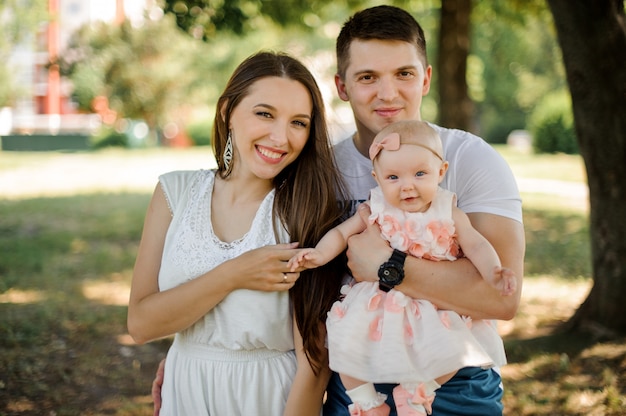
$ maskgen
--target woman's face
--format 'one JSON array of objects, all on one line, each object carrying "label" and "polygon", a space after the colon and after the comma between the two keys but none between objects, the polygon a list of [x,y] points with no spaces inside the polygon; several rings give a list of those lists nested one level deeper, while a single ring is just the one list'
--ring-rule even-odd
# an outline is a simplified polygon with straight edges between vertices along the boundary
[{"label": "woman's face", "polygon": [[234,149],[233,175],[252,175],[262,179],[272,179],[299,156],[309,137],[312,114],[312,99],[306,87],[299,82],[291,79],[278,77],[266,77],[254,82],[249,89],[249,94],[232,110],[229,128],[231,132]]}]

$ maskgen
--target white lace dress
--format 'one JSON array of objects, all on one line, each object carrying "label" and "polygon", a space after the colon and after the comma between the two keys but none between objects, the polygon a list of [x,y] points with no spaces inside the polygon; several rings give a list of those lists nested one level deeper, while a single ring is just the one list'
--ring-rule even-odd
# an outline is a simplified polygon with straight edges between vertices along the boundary
[{"label": "white lace dress", "polygon": [[[501,366],[507,362],[501,339],[491,321],[479,320],[474,321],[453,311],[439,310],[430,301],[413,299],[394,289],[386,293],[380,290],[377,282],[362,282],[342,288],[345,298],[335,303],[328,314],[327,323],[330,366],[332,370],[369,382],[382,383],[413,383],[426,382],[468,366],[477,367]],[[371,192],[370,206],[372,213],[369,220],[379,224],[383,235],[393,248],[407,252],[415,256],[434,260],[455,260],[459,252],[454,238],[455,230],[451,215],[454,194],[440,188],[428,211],[424,213],[406,213],[385,203],[381,188],[374,188]]]},{"label": "white lace dress", "polygon": [[[163,387],[161,416],[178,415],[194,416],[211,415],[282,415],[296,369],[296,364],[288,292],[267,292],[238,290],[231,293],[205,316],[189,328],[177,334],[167,356]],[[268,194],[258,210],[250,230],[240,239],[226,244],[215,236],[211,222],[211,201],[215,171],[173,171],[159,178],[172,212],[172,221],[167,234],[159,277],[159,290],[166,290],[192,279],[245,252],[269,244],[276,244],[272,223],[274,191]],[[282,229],[281,242],[288,241],[287,233]]]}]

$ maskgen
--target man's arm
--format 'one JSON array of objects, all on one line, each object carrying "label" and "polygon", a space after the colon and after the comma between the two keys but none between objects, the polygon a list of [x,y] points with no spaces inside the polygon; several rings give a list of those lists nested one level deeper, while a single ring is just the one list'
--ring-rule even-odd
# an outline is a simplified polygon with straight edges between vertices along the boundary
[{"label": "man's arm", "polygon": [[[491,319],[510,320],[515,316],[521,296],[525,242],[523,226],[517,221],[497,215],[481,213],[467,214],[472,224],[494,247],[502,263],[514,271],[517,279],[517,290],[510,296],[504,297],[484,280],[470,261],[464,258],[453,261],[434,261],[418,259],[408,255],[405,264],[405,281],[394,288],[416,299],[426,299],[443,309],[453,310],[460,314],[471,316],[476,319]],[[391,256],[392,250],[382,237],[376,225],[370,225],[364,232],[350,238],[347,254],[349,268],[357,281],[378,281],[377,271],[379,266]],[[363,216],[369,215],[369,208],[359,207],[359,214]]]}]

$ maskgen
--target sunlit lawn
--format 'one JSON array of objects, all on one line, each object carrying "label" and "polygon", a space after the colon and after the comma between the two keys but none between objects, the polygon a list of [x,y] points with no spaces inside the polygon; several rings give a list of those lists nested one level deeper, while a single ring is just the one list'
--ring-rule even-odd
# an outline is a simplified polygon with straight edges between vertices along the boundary
[{"label": "sunlit lawn", "polygon": [[577,155],[555,154],[545,154],[535,155],[530,153],[530,151],[522,151],[502,145],[495,146],[501,155],[502,154],[509,163],[516,177],[545,179],[566,181],[571,182],[586,182],[586,175],[584,163],[581,157]]},{"label": "sunlit lawn", "polygon": [[[126,333],[126,306],[132,269],[147,204],[158,174],[173,169],[211,167],[209,148],[180,150],[158,149],[125,151],[113,150],[96,153],[0,153],[0,415],[151,415],[150,386],[156,365],[168,347],[167,340],[140,346],[134,345]],[[591,281],[586,201],[538,192],[523,193],[527,242],[526,273],[522,304],[516,319],[499,325],[507,346],[510,365],[503,367],[506,415],[618,415],[626,405],[626,340],[598,340],[567,334],[552,334],[553,327],[567,319],[585,297]],[[500,148],[518,177],[583,182],[585,173],[579,157],[559,155],[538,157]]]}]

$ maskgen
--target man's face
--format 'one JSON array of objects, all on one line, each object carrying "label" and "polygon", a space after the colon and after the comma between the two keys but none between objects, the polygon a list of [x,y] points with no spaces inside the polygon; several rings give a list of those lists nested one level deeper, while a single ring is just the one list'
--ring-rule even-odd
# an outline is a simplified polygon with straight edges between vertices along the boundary
[{"label": "man's face", "polygon": [[349,101],[353,111],[358,132],[362,139],[372,140],[375,135],[386,126],[396,121],[411,119],[419,120],[422,97],[429,92],[432,67],[426,68],[414,45],[403,41],[375,40],[355,40],[350,44],[349,61],[344,80],[336,74],[335,81],[339,96],[343,101]]}]

